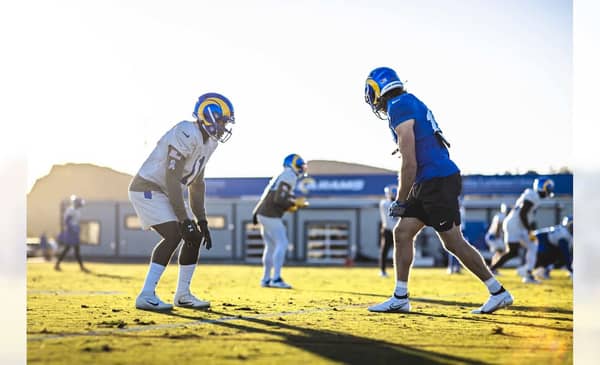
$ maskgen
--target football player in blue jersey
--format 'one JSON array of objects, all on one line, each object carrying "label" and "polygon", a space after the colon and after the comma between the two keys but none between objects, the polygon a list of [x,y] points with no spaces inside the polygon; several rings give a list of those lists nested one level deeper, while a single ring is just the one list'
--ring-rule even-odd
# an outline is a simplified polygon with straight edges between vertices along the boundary
[{"label": "football player in blue jersey", "polygon": [[459,198],[462,188],[462,183],[459,168],[450,158],[448,150],[449,144],[444,136],[430,109],[414,95],[406,91],[403,83],[392,68],[380,67],[373,70],[368,76],[365,87],[365,100],[377,117],[387,121],[401,158],[398,192],[395,200],[390,207],[390,216],[401,217],[394,229],[394,262],[396,273],[396,285],[393,295],[382,303],[368,307],[371,312],[405,312],[410,311],[408,280],[414,256],[413,240],[416,234],[427,225],[435,229],[445,248],[458,258],[461,262],[487,286],[490,294],[488,301],[472,312],[477,314],[490,313],[513,303],[513,297],[498,281],[489,270],[479,252],[465,240],[460,230],[461,220],[459,206]]},{"label": "football player in blue jersey", "polygon": [[535,232],[537,238],[538,244],[537,256],[536,260],[535,269],[543,270],[540,276],[544,279],[549,279],[551,268],[565,266],[571,277],[573,272],[572,263],[573,227],[573,220],[572,216],[565,216],[562,220],[561,224],[550,227],[540,229]]}]

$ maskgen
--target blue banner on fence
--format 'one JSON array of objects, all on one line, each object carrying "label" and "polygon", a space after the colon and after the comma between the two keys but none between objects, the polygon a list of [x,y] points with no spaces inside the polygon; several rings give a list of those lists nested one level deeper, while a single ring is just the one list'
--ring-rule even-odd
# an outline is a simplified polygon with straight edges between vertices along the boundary
[{"label": "blue banner on fence", "polygon": [[[393,175],[315,175],[299,180],[295,190],[298,195],[320,196],[325,197],[348,196],[364,196],[383,195],[384,186],[397,183],[397,177]],[[533,181],[538,175],[465,175],[463,179],[463,195],[499,195],[508,194],[512,195],[519,194],[526,188],[532,186]],[[206,192],[209,197],[235,198],[243,196],[260,196],[270,179],[266,178],[206,178]],[[553,174],[551,175],[540,175],[552,178],[555,183],[555,195],[573,195],[573,174]]]}]

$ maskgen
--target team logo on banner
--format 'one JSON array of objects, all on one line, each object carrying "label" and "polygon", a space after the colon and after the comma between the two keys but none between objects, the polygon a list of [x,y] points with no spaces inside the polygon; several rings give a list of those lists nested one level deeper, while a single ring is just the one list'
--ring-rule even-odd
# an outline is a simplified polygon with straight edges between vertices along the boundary
[{"label": "team logo on banner", "polygon": [[302,193],[307,194],[311,192],[358,192],[363,190],[366,184],[364,179],[325,179],[325,178],[317,180],[311,177],[307,177],[298,182],[296,189]]}]

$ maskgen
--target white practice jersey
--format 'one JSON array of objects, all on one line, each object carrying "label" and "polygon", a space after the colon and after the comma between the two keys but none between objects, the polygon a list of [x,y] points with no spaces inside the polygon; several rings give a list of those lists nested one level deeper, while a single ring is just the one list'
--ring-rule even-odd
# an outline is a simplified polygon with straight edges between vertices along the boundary
[{"label": "white practice jersey", "polygon": [[399,218],[389,216],[389,208],[392,202],[388,199],[384,199],[380,201],[379,206],[380,217],[382,222],[383,228],[386,230],[392,230],[398,221]]},{"label": "white practice jersey", "polygon": [[67,222],[72,226],[76,227],[79,226],[81,214],[80,210],[73,207],[74,206],[70,206],[66,208],[66,209],[63,216],[63,224],[67,225]]},{"label": "white practice jersey", "polygon": [[167,191],[166,180],[166,172],[169,159],[167,155],[169,150],[169,144],[183,155],[185,159],[181,183],[185,185],[190,185],[193,181],[204,168],[208,160],[217,147],[218,142],[212,138],[208,138],[206,145],[203,141],[203,137],[197,122],[183,121],[177,124],[163,136],[161,138],[152,152],[143,164],[137,174],[147,180],[156,183],[165,192]]},{"label": "white practice jersey", "polygon": [[521,221],[520,216],[520,211],[525,201],[530,201],[533,205],[529,211],[527,217],[528,223],[532,222],[536,210],[541,200],[539,194],[532,189],[527,188],[521,195],[517,200],[513,209],[509,213],[506,218],[506,224],[510,227],[525,229]]},{"label": "white practice jersey", "polygon": [[298,178],[293,170],[286,166],[283,171],[278,175],[273,177],[269,182],[255,208],[255,213],[268,217],[282,217],[286,210],[284,207],[276,203],[276,196],[281,184],[289,186],[290,191],[287,191],[288,194],[293,195],[293,191],[296,185]]},{"label": "white practice jersey", "polygon": [[492,219],[490,226],[488,229],[488,234],[494,235],[498,238],[502,237],[502,224],[505,218],[506,218],[506,214],[501,212],[497,212]]},{"label": "white practice jersey", "polygon": [[554,226],[548,227],[535,231],[536,235],[542,233],[548,233],[548,239],[549,243],[555,246],[558,246],[560,240],[566,240],[571,247],[573,239],[572,236],[566,227],[561,225],[556,225]]}]

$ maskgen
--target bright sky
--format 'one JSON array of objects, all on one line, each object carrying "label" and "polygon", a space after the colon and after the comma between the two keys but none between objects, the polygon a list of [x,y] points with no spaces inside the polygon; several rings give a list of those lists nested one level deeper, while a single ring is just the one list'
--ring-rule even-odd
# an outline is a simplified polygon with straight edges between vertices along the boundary
[{"label": "bright sky", "polygon": [[18,78],[34,81],[35,89],[17,85],[13,91],[25,97],[23,121],[28,117],[38,120],[28,154],[28,189],[56,163],[90,162],[134,175],[160,136],[179,120],[190,119],[197,96],[210,90],[227,95],[235,106],[237,124],[230,140],[218,148],[207,167],[207,177],[246,176],[269,176],[279,169],[285,155],[298,152],[306,159],[340,160],[396,169],[399,161],[389,154],[395,147],[386,123],[374,117],[363,98],[364,81],[371,68],[384,65],[395,68],[409,90],[429,106],[452,146],[449,152],[464,173],[524,172],[530,168],[542,173],[571,164],[572,136],[572,2],[556,0],[457,1],[434,0],[420,1],[284,1],[45,1],[16,3],[11,10],[26,20],[7,41],[23,56],[11,65],[25,71],[8,76],[11,83],[23,85]]}]

